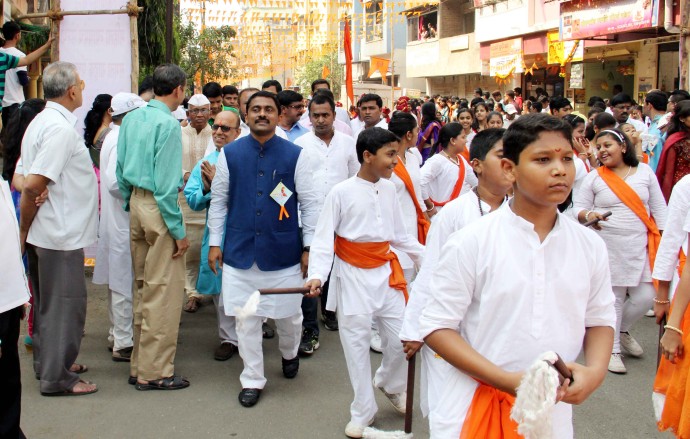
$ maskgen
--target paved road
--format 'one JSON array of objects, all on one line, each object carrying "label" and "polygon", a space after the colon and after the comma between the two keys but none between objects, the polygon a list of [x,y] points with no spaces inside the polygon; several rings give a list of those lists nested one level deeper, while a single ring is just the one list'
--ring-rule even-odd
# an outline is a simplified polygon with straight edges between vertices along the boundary
[{"label": "paved road", "polygon": [[[89,284],[89,298],[86,329],[79,360],[91,367],[84,377],[100,385],[99,393],[73,398],[48,398],[40,396],[31,368],[31,353],[22,352],[22,371],[24,379],[23,428],[29,439],[138,438],[313,438],[324,439],[345,437],[343,431],[348,420],[351,392],[337,332],[322,331],[321,347],[312,358],[302,360],[300,372],[295,380],[282,378],[276,338],[265,343],[267,386],[258,405],[250,410],[240,406],[237,400],[242,360],[237,356],[226,362],[213,361],[212,354],[217,342],[213,304],[204,306],[195,314],[183,313],[176,365],[178,372],[188,376],[192,384],[188,389],[172,392],[139,392],[127,384],[128,363],[112,363],[107,349],[106,289]],[[632,331],[648,353],[643,359],[626,361],[630,372],[625,376],[609,375],[603,387],[583,406],[576,409],[575,426],[577,438],[605,439],[670,437],[656,432],[652,415],[650,391],[655,363],[654,351],[656,330],[651,319],[646,318]],[[403,420],[393,410],[382,395],[376,395],[380,410],[375,426],[387,430],[402,430]],[[428,428],[416,407],[413,430],[416,438],[428,438]],[[380,361],[378,354],[372,354],[372,361]]]}]

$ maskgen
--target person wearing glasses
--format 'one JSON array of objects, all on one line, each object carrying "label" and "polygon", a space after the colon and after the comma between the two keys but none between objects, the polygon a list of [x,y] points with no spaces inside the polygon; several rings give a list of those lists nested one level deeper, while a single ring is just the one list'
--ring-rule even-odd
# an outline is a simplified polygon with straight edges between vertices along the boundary
[{"label": "person wearing glasses", "polygon": [[[211,201],[211,184],[215,175],[216,164],[222,148],[237,139],[240,133],[240,116],[232,111],[223,111],[218,113],[211,128],[214,147],[213,151],[196,163],[185,186],[184,193],[187,203],[192,210],[198,212],[207,211]],[[196,291],[203,295],[211,295],[217,311],[220,345],[215,349],[214,356],[215,360],[222,361],[230,359],[237,351],[238,342],[234,316],[227,316],[224,310],[221,286],[221,273],[214,274],[208,265],[209,237],[208,227],[204,226],[202,245],[201,246],[200,261],[198,268],[198,279],[196,285]]]},{"label": "person wearing glasses", "polygon": [[310,131],[299,123],[299,121],[306,110],[304,103],[304,99],[302,95],[292,90],[283,90],[278,93],[277,96],[281,106],[281,112],[278,127],[286,133],[289,140],[294,143],[299,137],[310,132]]},{"label": "person wearing glasses", "polygon": [[[21,154],[25,179],[20,208],[20,239],[22,252],[26,249],[34,300],[34,327],[33,350],[35,375],[40,381],[40,393],[47,396],[82,395],[97,392],[97,386],[80,378],[79,374],[87,371],[87,367],[75,363],[80,350],[87,308],[87,294],[84,270],[84,248],[96,243],[98,223],[98,186],[88,150],[84,146],[84,140],[75,129],[77,121],[74,111],[82,106],[84,85],[74,64],[63,62],[54,62],[43,71],[43,93],[47,101],[45,109],[31,122],[24,135]],[[34,201],[50,184],[50,195],[39,209]]]},{"label": "person wearing glasses", "polygon": [[[181,129],[182,133],[182,163],[183,177],[186,184],[190,176],[192,168],[206,155],[207,147],[213,143],[211,127],[208,122],[211,116],[211,102],[204,94],[195,94],[189,99],[187,113],[189,124]],[[187,301],[183,308],[185,312],[195,313],[201,305],[201,297],[196,289],[196,285],[198,277],[201,245],[205,223],[205,212],[190,209],[183,193],[179,192],[179,202],[183,217],[190,246],[187,252],[185,263],[186,267],[185,296]]]},{"label": "person wearing glasses", "polygon": [[620,93],[613,96],[609,104],[612,113],[618,124],[627,123],[631,124],[640,134],[645,134],[649,131],[645,123],[641,121],[633,119],[630,115],[634,103],[632,99],[628,94]]}]

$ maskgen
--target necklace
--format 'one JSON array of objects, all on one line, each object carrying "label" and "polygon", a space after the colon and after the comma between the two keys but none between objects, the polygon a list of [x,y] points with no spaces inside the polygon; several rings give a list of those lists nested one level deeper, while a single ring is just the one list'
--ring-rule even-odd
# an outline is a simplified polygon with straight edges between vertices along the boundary
[{"label": "necklace", "polygon": [[629,175],[631,171],[631,167],[630,165],[626,174],[623,178],[623,180],[626,180]]},{"label": "necklace", "polygon": [[[475,194],[477,196],[478,202],[478,206],[480,214],[482,217],[486,214],[485,213],[482,206],[482,201],[478,191],[478,186],[475,186],[472,190]],[[506,195],[504,200],[508,200],[508,195]]]},{"label": "necklace", "polygon": [[459,166],[459,161],[458,159],[454,160],[445,152],[447,151],[442,151],[442,154],[446,156],[452,163],[458,166]]}]

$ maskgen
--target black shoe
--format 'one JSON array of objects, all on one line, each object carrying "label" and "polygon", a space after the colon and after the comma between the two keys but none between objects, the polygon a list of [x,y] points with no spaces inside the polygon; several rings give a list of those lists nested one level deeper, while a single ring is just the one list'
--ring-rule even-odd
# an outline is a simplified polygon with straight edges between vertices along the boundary
[{"label": "black shoe", "polygon": [[301,342],[298,349],[298,354],[308,356],[312,355],[314,351],[320,347],[319,340],[319,336],[314,330],[309,328],[305,328],[302,335]]},{"label": "black shoe", "polygon": [[335,313],[328,311],[327,311],[322,314],[322,319],[325,329],[332,331],[338,331],[339,327],[338,326],[338,322]]},{"label": "black shoe", "polygon": [[112,360],[116,362],[130,362],[133,349],[133,347],[129,347],[118,350],[114,350],[112,354]]},{"label": "black shoe", "polygon": [[255,405],[258,401],[261,393],[261,389],[249,388],[244,388],[239,394],[238,398],[241,405],[245,407],[251,407]]},{"label": "black shoe", "polygon": [[266,339],[270,339],[274,338],[275,334],[275,333],[274,329],[269,326],[267,322],[264,322],[262,325],[263,338]]},{"label": "black shoe", "polygon": [[214,359],[218,361],[224,361],[228,360],[237,352],[237,348],[234,344],[227,342],[221,344],[214,350]]},{"label": "black shoe", "polygon": [[288,360],[282,358],[282,367],[283,373],[286,378],[291,379],[297,376],[299,369],[299,357],[292,358],[294,359]]},{"label": "black shoe", "polygon": [[129,376],[128,380],[128,384],[131,385],[136,385],[137,383],[137,377],[133,376]]}]

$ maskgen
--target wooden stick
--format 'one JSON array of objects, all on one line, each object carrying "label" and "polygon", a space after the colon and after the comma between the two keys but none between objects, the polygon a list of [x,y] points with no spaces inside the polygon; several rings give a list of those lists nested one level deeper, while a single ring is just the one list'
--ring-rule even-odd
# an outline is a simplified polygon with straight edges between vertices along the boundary
[{"label": "wooden stick", "polygon": [[667,323],[666,316],[664,316],[661,321],[659,327],[658,343],[657,356],[657,370],[659,367],[662,356],[662,354],[661,339],[665,331],[664,327]]},{"label": "wooden stick", "polygon": [[[138,95],[139,63],[138,38],[138,28],[137,23],[138,17],[134,15],[130,15],[130,29],[131,51],[131,92]],[[137,0],[129,0],[130,5],[136,8]],[[143,8],[139,11],[143,10]]]},{"label": "wooden stick", "polygon": [[[595,219],[588,221],[582,225],[586,226],[584,227],[588,227],[598,223],[600,220],[599,218],[595,218]],[[603,219],[607,218],[612,215],[612,211],[608,211],[603,214],[602,215]]]},{"label": "wooden stick", "polygon": [[[65,16],[80,15],[99,15],[122,14],[126,14],[130,12],[126,9],[117,9],[113,10],[88,10],[66,11],[60,11],[56,14],[61,18]],[[17,20],[25,19],[40,18],[48,17],[52,15],[51,11],[46,12],[36,13],[32,13],[21,15],[16,17]],[[142,7],[138,7],[138,12],[143,12],[144,8]],[[59,8],[59,2],[56,7]]]},{"label": "wooden stick", "polygon": [[408,361],[408,369],[407,384],[406,407],[404,431],[406,433],[412,433],[412,425],[414,394],[415,376],[416,352]]},{"label": "wooden stick", "polygon": [[553,365],[554,367],[564,379],[566,378],[571,380],[570,381],[571,386],[574,381],[572,373],[568,367],[566,365],[560,356],[560,355],[557,354],[557,359],[555,363]]},{"label": "wooden stick", "polygon": [[[60,20],[50,20],[51,28],[51,32],[54,38],[54,40],[51,45],[50,54],[50,62],[55,62],[60,60],[60,52],[59,48],[60,42]],[[51,5],[56,9],[60,9],[60,0],[52,0]],[[18,19],[22,19],[19,16]]]},{"label": "wooden stick", "polygon": [[264,295],[285,294],[301,294],[303,295],[307,294],[311,291],[310,288],[302,287],[296,288],[285,288],[263,289],[259,289],[260,294]]}]

